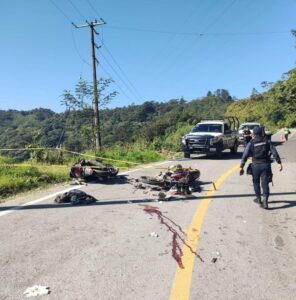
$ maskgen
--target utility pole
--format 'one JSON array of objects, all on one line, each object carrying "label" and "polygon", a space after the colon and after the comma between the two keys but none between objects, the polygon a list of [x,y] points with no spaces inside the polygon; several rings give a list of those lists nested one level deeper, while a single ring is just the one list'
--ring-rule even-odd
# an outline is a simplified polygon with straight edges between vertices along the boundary
[{"label": "utility pole", "polygon": [[100,48],[95,44],[94,35],[94,34],[98,34],[95,29],[95,26],[107,24],[106,23],[103,19],[100,19],[100,23],[96,20],[90,22],[86,21],[87,24],[79,25],[75,25],[73,22],[72,25],[76,28],[81,28],[88,27],[90,28],[91,36],[91,55],[92,59],[93,79],[93,102],[92,100],[94,115],[93,123],[94,127],[94,131],[95,145],[96,150],[101,150],[102,146],[101,139],[100,116],[99,107],[99,101],[100,101],[97,87],[97,83],[96,64],[98,61],[96,58],[95,52],[95,48]]}]

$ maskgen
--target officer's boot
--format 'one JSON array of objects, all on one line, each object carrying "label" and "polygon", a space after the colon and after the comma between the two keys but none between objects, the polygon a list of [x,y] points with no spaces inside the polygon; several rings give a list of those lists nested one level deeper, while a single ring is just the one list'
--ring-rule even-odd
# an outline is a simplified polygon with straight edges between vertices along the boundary
[{"label": "officer's boot", "polygon": [[255,197],[254,202],[260,205],[262,204],[261,197],[260,195],[256,195],[256,199]]},{"label": "officer's boot", "polygon": [[261,206],[265,209],[268,209],[268,196],[264,195],[263,198],[263,206]]}]

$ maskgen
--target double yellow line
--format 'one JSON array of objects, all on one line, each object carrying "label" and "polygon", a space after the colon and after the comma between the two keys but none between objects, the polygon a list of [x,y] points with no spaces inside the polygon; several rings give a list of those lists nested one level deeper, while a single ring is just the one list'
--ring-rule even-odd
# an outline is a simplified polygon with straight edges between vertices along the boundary
[{"label": "double yellow line", "polygon": [[[191,285],[193,268],[196,255],[196,251],[199,239],[201,232],[202,223],[210,203],[211,198],[215,192],[214,186],[210,191],[207,192],[204,199],[202,199],[194,216],[191,224],[187,232],[187,235],[185,243],[182,249],[183,254],[182,261],[184,268],[177,267],[177,271],[176,272],[170,296],[170,300],[188,300],[190,297],[190,289]],[[225,173],[215,182],[216,188],[217,188],[234,172],[239,169],[239,163]]]}]

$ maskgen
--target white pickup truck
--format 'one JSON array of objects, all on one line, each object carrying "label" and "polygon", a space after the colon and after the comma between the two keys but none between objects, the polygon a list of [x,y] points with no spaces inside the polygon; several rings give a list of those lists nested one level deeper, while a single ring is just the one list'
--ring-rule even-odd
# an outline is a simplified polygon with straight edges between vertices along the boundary
[{"label": "white pickup truck", "polygon": [[248,128],[251,132],[252,134],[253,132],[254,127],[259,126],[261,126],[261,124],[257,122],[248,122],[246,123],[242,123],[239,128],[239,142],[240,144],[244,144],[244,130]]},{"label": "white pickup truck", "polygon": [[220,156],[223,150],[230,149],[231,153],[236,153],[239,143],[239,136],[238,132],[239,122],[236,117],[228,117],[223,120],[205,120],[198,123],[194,126],[190,132],[182,137],[182,149],[185,158],[190,158],[190,155],[195,153],[200,154],[209,154],[213,155]]}]

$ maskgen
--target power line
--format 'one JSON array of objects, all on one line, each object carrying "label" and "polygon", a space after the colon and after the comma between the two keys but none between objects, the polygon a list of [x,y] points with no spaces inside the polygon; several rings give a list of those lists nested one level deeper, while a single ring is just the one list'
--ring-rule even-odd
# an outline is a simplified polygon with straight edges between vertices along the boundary
[{"label": "power line", "polygon": [[[91,66],[82,56],[78,48],[74,35],[73,29],[71,28],[72,41],[74,46],[75,51],[76,49],[77,54],[83,63],[88,65],[89,67]],[[76,27],[76,26],[73,22],[61,8],[52,0],[50,0],[50,1],[55,7],[69,22],[70,23]],[[114,81],[114,83],[121,91],[125,96],[133,102],[133,101],[118,84]],[[105,69],[101,64],[101,68],[105,71],[106,74],[112,78],[112,77]],[[72,4],[70,0],[68,0],[76,10],[78,10],[76,6],[73,6],[73,2]],[[109,50],[110,55],[115,62],[115,59]],[[123,71],[118,64],[118,68],[122,70],[120,71],[123,72]],[[107,61],[106,57],[105,60]],[[93,9],[95,8],[93,7],[92,7]],[[108,51],[107,48],[106,50]],[[80,15],[80,12],[79,13]]]},{"label": "power line", "polygon": [[209,28],[210,28],[215,24],[216,24],[219,19],[225,15],[225,14],[228,10],[230,8],[234,5],[237,0],[233,0],[229,5],[225,7],[225,8],[211,23],[207,25],[205,29],[203,31],[205,34]]},{"label": "power line", "polygon": [[101,50],[100,52],[102,56],[106,62],[118,77],[123,84],[135,97],[136,99],[141,101],[142,100],[138,98],[138,94],[137,96],[132,89],[126,84],[122,77],[114,68],[109,62],[102,52]]},{"label": "power line", "polygon": [[[122,92],[132,103],[133,101],[125,92],[115,80],[114,83]],[[105,73],[111,78],[112,78],[112,77],[108,71],[104,68],[102,64],[100,64],[100,66]]]},{"label": "power line", "polygon": [[105,28],[110,29],[120,30],[131,31],[145,32],[154,33],[164,34],[175,35],[193,35],[196,33],[190,32],[182,32],[164,31],[152,29],[137,28],[131,27],[113,26],[108,26]]},{"label": "power line", "polygon": [[[161,70],[162,69],[166,68],[167,64],[167,61],[171,61],[177,52],[181,45],[184,45],[184,42],[186,37],[184,36],[181,38],[177,40],[176,35],[172,35],[166,42],[164,47],[157,53],[157,57],[162,57],[166,54],[166,61],[163,61],[159,67],[161,66]],[[196,4],[196,7],[189,12],[183,20],[184,21],[180,22],[179,27],[183,27],[183,28],[189,23],[190,23],[194,16],[195,16],[195,18],[201,14],[199,13],[203,13],[203,18],[205,18],[205,15],[211,12],[211,5],[210,1],[204,1],[203,3],[208,5],[204,6],[200,6],[199,4]],[[151,62],[152,64],[152,59]]]},{"label": "power line", "polygon": [[236,36],[253,35],[267,35],[284,34],[288,34],[291,32],[285,31],[272,31],[270,32],[234,32],[216,33],[202,33],[198,35],[203,36]]},{"label": "power line", "polygon": [[129,84],[133,89],[136,94],[137,95],[142,99],[141,95],[140,94],[137,90],[124,71],[120,66],[119,64],[114,57],[111,52],[108,48],[106,44],[104,42],[104,47],[102,48],[106,49],[106,50],[113,61],[118,68]]},{"label": "power line", "polygon": [[53,0],[49,0],[56,8],[72,25],[72,21],[70,19],[59,6],[57,6],[55,2]]},{"label": "power line", "polygon": [[80,11],[74,4],[71,0],[68,0],[68,1],[78,14],[85,20],[87,19]]},{"label": "power line", "polygon": [[[125,79],[129,84],[134,91],[136,98],[140,98],[143,99],[143,98],[132,83],[129,79],[127,75],[120,66],[119,64],[114,57],[111,52],[108,48],[105,43],[99,35],[99,37],[102,43],[103,48],[106,49],[106,50],[113,61]],[[98,12],[97,11],[90,2],[89,0],[87,0],[87,1],[94,11],[99,16]],[[105,59],[109,65],[109,63],[108,60],[105,57]],[[124,82],[121,77],[118,78],[120,78],[122,82]],[[129,90],[130,90],[126,84],[124,84]],[[116,72],[115,70],[116,74],[119,74]],[[113,67],[112,68],[114,71]]]},{"label": "power line", "polygon": [[228,35],[226,36],[239,35],[263,35],[284,34],[290,34],[290,32],[288,31],[277,31],[257,32],[218,32],[206,33],[205,31],[197,32],[182,32],[168,31],[164,31],[152,29],[145,29],[129,27],[113,26],[106,26],[106,29],[110,29],[128,31],[133,31],[144,32],[155,33],[173,35],[195,36],[223,36]]},{"label": "power line", "polygon": [[[71,35],[73,44],[78,56],[85,65],[86,63],[89,67],[90,65],[82,56],[78,48],[74,35],[72,25],[71,28]],[[69,23],[73,24],[72,20],[68,17],[64,11],[57,5],[56,4],[53,0],[49,0],[55,7],[69,22]]]},{"label": "power line", "polygon": [[89,63],[84,59],[80,53],[80,51],[78,49],[76,41],[74,35],[73,29],[71,26],[71,30],[72,42],[73,40],[74,47],[79,57],[83,62],[84,63],[88,65],[89,66],[91,66],[90,63]]},{"label": "power line", "polygon": [[89,0],[87,0],[87,2],[89,5],[95,12],[98,16],[100,18],[101,18],[100,14],[98,12]]},{"label": "power line", "polygon": [[[202,31],[203,32],[198,35],[201,36],[202,36],[206,34],[207,30],[213,26],[220,18],[224,16],[227,11],[234,5],[237,0],[232,0],[230,4],[226,6],[222,12],[211,22],[206,26],[204,28]],[[180,57],[183,53],[185,47],[183,43],[183,47],[175,57],[176,58]],[[168,70],[168,69],[172,68],[173,64],[170,64],[170,65],[163,69],[162,69],[161,73]],[[176,51],[175,52],[176,54]],[[172,58],[172,55],[171,56]]]}]

